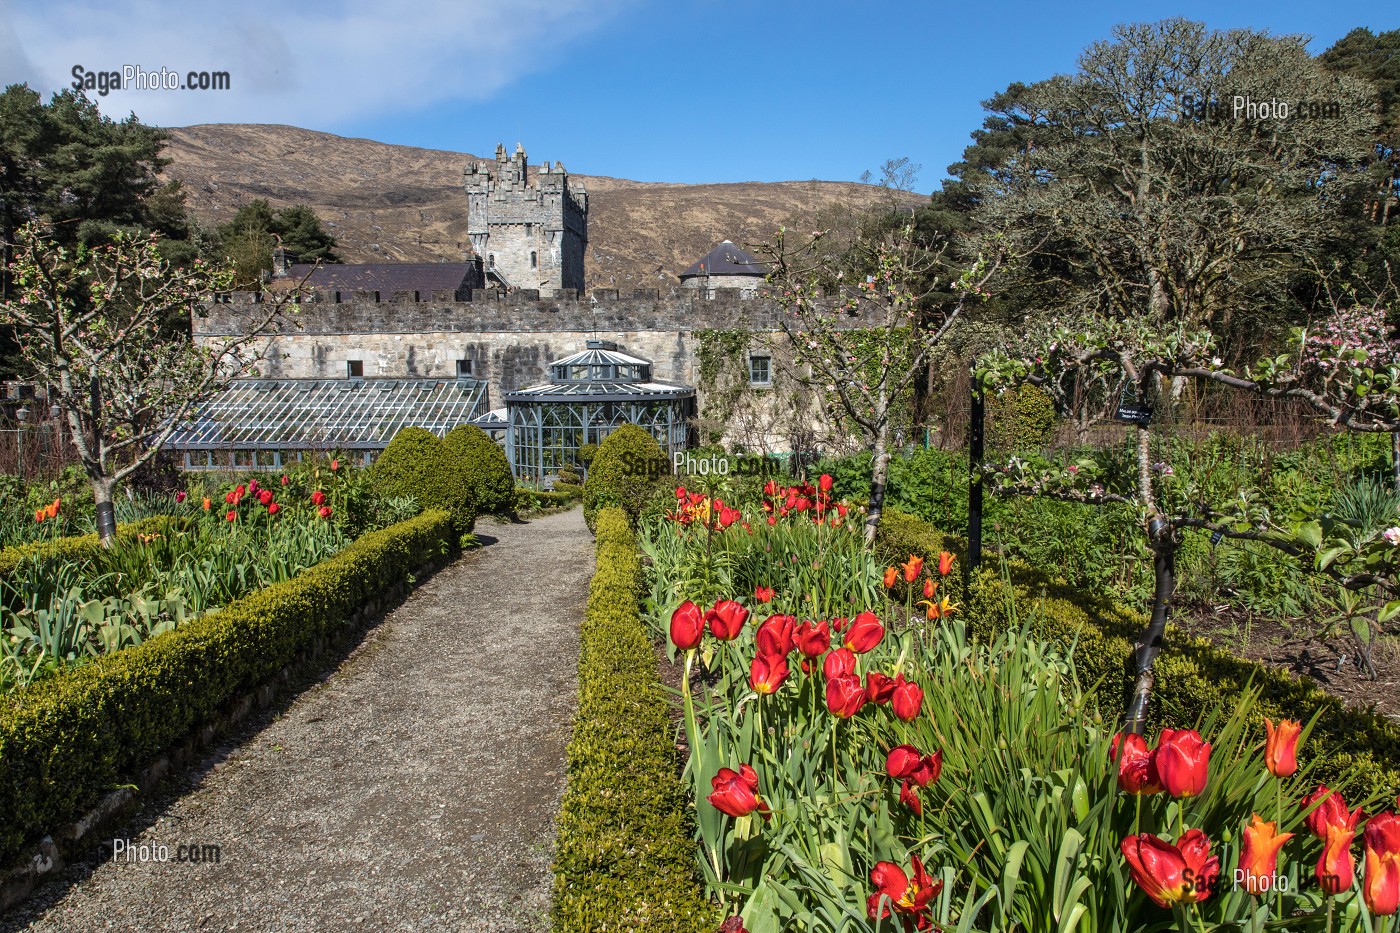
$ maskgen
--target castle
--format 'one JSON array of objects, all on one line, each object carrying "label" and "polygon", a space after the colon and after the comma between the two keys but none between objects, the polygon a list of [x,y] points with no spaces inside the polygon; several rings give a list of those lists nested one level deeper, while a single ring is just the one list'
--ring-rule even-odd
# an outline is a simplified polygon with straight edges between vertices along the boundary
[{"label": "castle", "polygon": [[[587,193],[557,161],[532,170],[521,145],[510,155],[499,145],[494,161],[469,161],[463,174],[473,255],[460,263],[333,264],[315,268],[278,263],[273,288],[307,278],[294,322],[270,338],[258,377],[268,383],[349,381],[344,389],[374,378],[387,393],[388,381],[428,383],[449,380],[480,387],[480,400],[499,425],[507,418],[500,404],[526,388],[550,380],[550,364],[601,341],[648,361],[649,380],[688,387],[699,381],[695,331],[746,329],[759,334],[778,332],[782,311],[760,293],[765,270],[754,258],[726,239],[684,272],[679,288],[636,290],[624,296],[615,289],[583,290],[588,212]],[[227,295],[194,321],[194,339],[209,342],[245,332],[264,294],[243,292]],[[743,368],[753,385],[768,386],[773,382],[772,351],[759,339],[748,351]],[[477,423],[491,422],[483,410]],[[277,440],[260,441],[271,449]]]}]

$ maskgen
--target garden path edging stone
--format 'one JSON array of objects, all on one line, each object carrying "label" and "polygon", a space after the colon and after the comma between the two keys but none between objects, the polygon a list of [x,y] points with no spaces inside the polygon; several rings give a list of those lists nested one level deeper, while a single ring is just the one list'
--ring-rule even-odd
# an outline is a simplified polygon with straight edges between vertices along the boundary
[{"label": "garden path edging stone", "polygon": [[[113,861],[111,844],[63,870],[65,884],[50,884],[5,917],[0,930],[204,929],[213,930],[532,930],[547,929],[555,816],[564,780],[564,755],[576,698],[578,633],[593,567],[592,540],[577,509],[509,525],[479,521],[477,532],[490,545],[467,554],[413,592],[324,680],[290,703],[281,716],[221,752],[175,796],[145,803],[130,844],[169,847],[171,862]],[[174,862],[178,844],[218,845],[218,864]]]}]

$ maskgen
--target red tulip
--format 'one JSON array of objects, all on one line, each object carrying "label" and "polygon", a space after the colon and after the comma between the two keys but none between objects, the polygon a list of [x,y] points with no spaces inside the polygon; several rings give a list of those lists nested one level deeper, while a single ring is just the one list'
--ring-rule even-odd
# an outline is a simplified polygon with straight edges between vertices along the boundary
[{"label": "red tulip", "polygon": [[837,503],[836,507],[837,511],[838,517],[844,519],[848,512],[847,506],[843,503]]},{"label": "red tulip", "polygon": [[320,490],[316,490],[311,497],[313,504],[318,507],[324,504],[326,500],[326,496],[324,492]]},{"label": "red tulip", "polygon": [[941,750],[937,750],[930,754],[923,756],[918,764],[909,775],[909,779],[919,786],[924,787],[937,781],[941,775],[941,770],[943,759]]},{"label": "red tulip", "polygon": [[1266,734],[1265,764],[1269,771],[1279,778],[1292,776],[1297,770],[1296,748],[1301,729],[1301,722],[1293,720],[1281,720],[1276,728],[1270,719],[1265,718]]},{"label": "red tulip", "polygon": [[226,521],[230,522],[234,522],[237,517],[237,512],[234,510],[229,510],[226,514]]},{"label": "red tulip", "polygon": [[1365,875],[1362,890],[1363,899],[1371,913],[1380,916],[1395,915],[1400,909],[1400,817],[1393,813],[1382,813],[1371,819],[1367,825],[1364,836]]},{"label": "red tulip", "polygon": [[269,515],[275,515],[280,509],[280,505],[274,501],[267,504],[267,510]]},{"label": "red tulip", "polygon": [[769,516],[766,521],[771,526],[775,526],[777,522],[777,518],[774,516]]},{"label": "red tulip", "polygon": [[844,676],[852,676],[855,668],[855,654],[848,649],[840,648],[828,654],[824,661],[823,670],[825,677],[829,680]]},{"label": "red tulip", "polygon": [[914,811],[916,815],[922,816],[922,803],[917,791],[911,781],[906,780],[901,783],[899,796],[900,802],[908,806]]},{"label": "red tulip", "polygon": [[1282,847],[1295,834],[1289,833],[1278,834],[1276,822],[1266,822],[1257,814],[1252,814],[1251,823],[1245,827],[1243,845],[1239,856],[1238,867],[1235,878],[1251,895],[1260,896],[1273,889],[1276,879],[1276,865],[1278,853]]},{"label": "red tulip", "polygon": [[257,491],[257,497],[260,503],[266,506],[272,502],[273,498],[273,494],[271,490],[265,488]]},{"label": "red tulip", "polygon": [[332,459],[330,465],[330,470],[334,472],[338,471],[340,464],[338,459]]},{"label": "red tulip", "polygon": [[177,504],[183,503],[187,498],[187,493],[182,490],[176,492],[175,496],[175,500]]},{"label": "red tulip", "polygon": [[259,485],[256,480],[252,480],[249,484],[247,490],[249,494],[256,494],[259,489]]},{"label": "red tulip", "polygon": [[820,474],[818,486],[821,492],[828,493],[832,491],[834,484],[833,478],[828,474]]},{"label": "red tulip", "polygon": [[896,717],[907,722],[914,720],[918,715],[921,709],[923,700],[923,690],[916,682],[906,680],[902,674],[898,674],[896,678],[891,698],[891,707]]},{"label": "red tulip", "polygon": [[1157,773],[1165,790],[1174,797],[1183,798],[1195,796],[1203,791],[1207,782],[1210,744],[1205,742],[1196,730],[1181,730],[1163,729],[1154,756]]},{"label": "red tulip", "polygon": [[332,514],[332,508],[328,506],[322,506],[318,511],[319,516],[324,519],[329,518]]},{"label": "red tulip", "polygon": [[778,491],[778,485],[771,479],[764,484],[763,489],[765,496],[771,497],[776,495]]},{"label": "red tulip", "polygon": [[906,583],[913,583],[922,571],[924,561],[922,557],[911,555],[907,561],[900,566],[903,571],[903,577]]},{"label": "red tulip", "polygon": [[759,627],[756,633],[756,643],[759,653],[765,653],[784,657],[792,651],[795,646],[795,636],[796,618],[790,615],[774,615],[765,620]]},{"label": "red tulip", "polygon": [[804,621],[797,629],[795,634],[796,646],[803,655],[808,658],[814,658],[819,657],[829,649],[831,638],[828,623],[824,620],[819,622]]},{"label": "red tulip", "polygon": [[739,772],[723,767],[712,780],[712,793],[706,798],[714,807],[727,815],[737,818],[759,810],[765,819],[769,818],[769,809],[758,793],[758,778],[753,768],[747,764],[741,764]]},{"label": "red tulip", "polygon": [[239,496],[236,491],[231,491],[226,494],[225,499],[226,503],[231,505],[237,503],[239,499]]},{"label": "red tulip", "polygon": [[755,692],[761,694],[771,694],[777,691],[789,675],[786,656],[761,652],[751,662],[750,684]]},{"label": "red tulip", "polygon": [[1312,835],[1321,840],[1327,840],[1329,828],[1334,827],[1354,832],[1363,814],[1360,807],[1353,813],[1347,807],[1341,794],[1329,789],[1324,785],[1320,785],[1315,792],[1304,797],[1300,804],[1300,808],[1305,810],[1320,802],[1319,806],[1311,810],[1305,818],[1305,824]]},{"label": "red tulip", "polygon": [[866,701],[866,694],[859,678],[853,674],[845,674],[828,679],[826,687],[826,702],[831,713],[842,719],[853,717],[862,708]]},{"label": "red tulip", "polygon": [[675,489],[675,498],[678,500],[682,500],[686,498],[687,492],[684,486],[677,486]]},{"label": "red tulip", "polygon": [[736,637],[741,632],[749,611],[733,600],[722,600],[716,602],[715,606],[704,614],[713,635],[721,640],[728,641]]},{"label": "red tulip", "polygon": [[1355,863],[1351,851],[1356,832],[1341,825],[1328,825],[1324,842],[1324,848],[1315,868],[1315,875],[1322,890],[1326,895],[1335,896],[1349,890],[1355,882]]},{"label": "red tulip", "polygon": [[941,551],[938,560],[938,571],[941,576],[948,576],[951,572],[954,561],[954,556],[950,553],[946,551]]},{"label": "red tulip", "polygon": [[771,602],[775,595],[775,591],[772,587],[758,586],[755,590],[755,598],[757,601],[765,604]]},{"label": "red tulip", "polygon": [[700,644],[704,629],[704,615],[697,605],[690,600],[686,600],[672,614],[670,625],[670,638],[679,650],[686,651],[696,648]]},{"label": "red tulip", "polygon": [[284,487],[289,485],[290,480],[288,475],[284,474],[281,477],[281,483]]},{"label": "red tulip", "polygon": [[871,879],[876,891],[868,897],[867,908],[870,919],[884,919],[894,911],[921,929],[929,929],[929,919],[926,915],[932,902],[942,890],[943,883],[930,878],[918,856],[911,856],[911,870],[908,874],[895,863],[884,861],[878,862],[871,872]]},{"label": "red tulip", "polygon": [[857,653],[865,653],[877,646],[883,637],[885,630],[878,617],[873,612],[865,611],[855,617],[845,635],[844,646]]},{"label": "red tulip", "polygon": [[717,933],[749,933],[749,931],[744,927],[742,917],[738,915],[731,915],[725,919],[718,929]]},{"label": "red tulip", "polygon": [[236,497],[241,498],[247,493],[247,488],[242,484],[238,484],[233,491]]},{"label": "red tulip", "polygon": [[903,744],[892,748],[887,755],[887,772],[890,777],[897,779],[907,778],[918,767],[922,757],[915,745]]},{"label": "red tulip", "polygon": [[[1151,795],[1161,792],[1163,788],[1156,770],[1154,753],[1149,749],[1145,738],[1139,734],[1129,733],[1115,736],[1112,745],[1111,756],[1119,763],[1118,785],[1121,790],[1133,795]],[[1121,744],[1123,750],[1119,758]]]},{"label": "red tulip", "polygon": [[882,705],[890,701],[896,685],[896,681],[879,671],[867,672],[866,681],[867,701],[876,705]]},{"label": "red tulip", "polygon": [[1128,863],[1132,880],[1160,907],[1169,908],[1176,904],[1196,903],[1208,899],[1219,872],[1219,858],[1209,855],[1210,841],[1200,829],[1189,829],[1173,845],[1149,833],[1126,837],[1119,846]]}]

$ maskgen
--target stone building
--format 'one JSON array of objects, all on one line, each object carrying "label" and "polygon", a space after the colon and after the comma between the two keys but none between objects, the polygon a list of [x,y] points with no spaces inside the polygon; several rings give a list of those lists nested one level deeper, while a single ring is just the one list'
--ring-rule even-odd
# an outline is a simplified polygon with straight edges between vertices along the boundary
[{"label": "stone building", "polygon": [[763,284],[767,272],[766,266],[749,253],[741,249],[728,240],[724,240],[703,257],[679,275],[683,288],[712,290],[717,289],[738,289],[752,294]]},{"label": "stone building", "polygon": [[587,195],[581,182],[571,181],[562,163],[545,163],[531,174],[524,148],[520,144],[509,158],[503,145],[498,145],[494,162],[470,161],[463,172],[468,212],[468,231],[475,254],[483,260],[487,282],[511,289],[584,289],[584,254],[587,243]]}]

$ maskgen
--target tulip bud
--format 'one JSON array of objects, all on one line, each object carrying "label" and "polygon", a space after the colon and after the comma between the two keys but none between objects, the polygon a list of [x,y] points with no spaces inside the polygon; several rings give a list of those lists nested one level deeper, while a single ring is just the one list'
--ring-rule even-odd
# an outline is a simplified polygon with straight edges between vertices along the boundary
[{"label": "tulip bud", "polygon": [[1270,719],[1264,718],[1267,736],[1265,755],[1265,762],[1269,771],[1276,776],[1282,778],[1292,776],[1297,770],[1296,748],[1301,729],[1301,722],[1293,720],[1281,720],[1276,728]]},{"label": "tulip bud", "polygon": [[898,718],[906,722],[913,721],[918,715],[921,709],[923,701],[923,690],[916,682],[906,680],[902,673],[895,678],[895,683],[891,696],[891,709]]},{"label": "tulip bud", "polygon": [[225,519],[229,522],[234,522],[237,517],[237,512],[233,510],[229,510],[226,514]]},{"label": "tulip bud", "polygon": [[269,515],[273,515],[277,513],[280,509],[280,505],[275,502],[270,502],[267,506],[267,510]]},{"label": "tulip bud", "polygon": [[699,607],[691,601],[686,600],[672,614],[670,626],[670,638],[679,650],[686,651],[696,648],[701,641],[704,628],[704,617]]},{"label": "tulip bud", "polygon": [[332,514],[332,509],[328,506],[322,506],[318,511],[319,516],[324,519],[328,519]]}]

